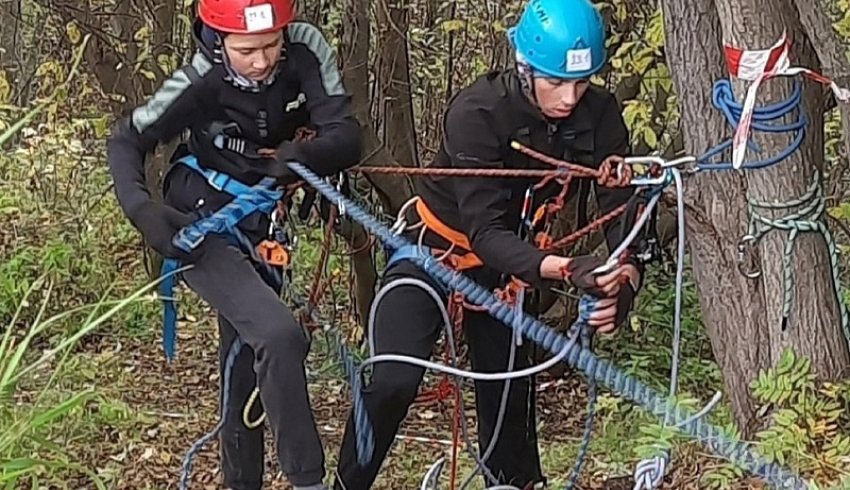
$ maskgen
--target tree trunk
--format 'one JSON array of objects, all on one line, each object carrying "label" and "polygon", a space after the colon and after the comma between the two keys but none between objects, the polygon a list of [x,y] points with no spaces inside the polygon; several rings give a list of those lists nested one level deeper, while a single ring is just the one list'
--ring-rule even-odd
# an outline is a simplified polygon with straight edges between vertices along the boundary
[{"label": "tree trunk", "polygon": [[[387,153],[381,149],[370,121],[371,117],[369,107],[369,69],[370,26],[369,5],[368,0],[346,0],[345,6],[346,18],[350,20],[342,25],[342,40],[340,50],[343,69],[342,74],[346,88],[350,91],[355,114],[362,127],[365,154],[380,153],[388,162]],[[340,228],[340,233],[355,252],[352,256],[352,268],[354,269],[355,287],[354,299],[361,325],[365,328],[371,303],[374,297],[377,278],[371,247],[364,248],[363,244],[371,238],[361,224],[345,217]],[[401,206],[400,200],[396,205]]]},{"label": "tree trunk", "polygon": [[383,106],[384,140],[388,150],[398,162],[405,166],[417,166],[418,158],[415,126],[413,120],[413,106],[411,96],[409,68],[409,56],[407,42],[409,0],[397,0],[391,4],[391,0],[382,0],[378,5],[378,20],[380,40],[380,65],[382,69],[382,99],[386,102]]},{"label": "tree trunk", "polygon": [[[761,200],[788,199],[801,195],[809,183],[811,166],[802,160],[812,161],[820,150],[821,118],[809,111],[810,127],[814,128],[801,151],[774,168],[743,173],[728,171],[698,174],[686,182],[686,203],[689,211],[687,231],[695,278],[704,320],[715,356],[722,370],[734,415],[745,437],[752,434],[755,405],[747,387],[759,371],[773,365],[784,345],[795,345],[799,354],[812,357],[814,368],[823,376],[834,376],[839,365],[848,363],[846,341],[840,336],[835,305],[823,242],[816,236],[799,236],[793,263],[797,286],[794,312],[785,333],[780,327],[782,288],[781,256],[787,235],[774,231],[763,238],[761,259],[762,279],[751,280],[737,272],[736,254],[738,241],[747,231],[747,187],[753,197]],[[662,0],[666,34],[668,62],[678,96],[685,147],[689,154],[699,155],[730,135],[722,116],[711,104],[711,88],[714,81],[725,76],[720,18],[737,20],[724,21],[731,44],[758,50],[771,45],[781,33],[780,24],[800,26],[797,21],[787,16],[787,1],[781,9],[758,0],[717,0],[717,9],[713,0]],[[788,80],[773,80],[760,91],[760,105],[787,95]],[[787,142],[787,138],[774,137],[771,141],[758,140],[768,154],[774,154]],[[796,28],[791,33],[797,41],[795,53],[805,54]],[[811,108],[812,92],[810,87],[806,92],[807,106]],[[742,25],[760,37],[744,36]],[[823,310],[818,307],[819,297],[827,296]],[[773,18],[764,16],[764,11],[773,13]]]},{"label": "tree trunk", "polygon": [[[845,88],[850,87],[850,74],[848,67],[847,45],[835,33],[831,21],[818,2],[802,0],[795,0],[798,15],[809,39],[813,44],[822,68],[824,75],[832,79],[840,86]],[[828,195],[833,196],[844,190],[839,187],[850,169],[850,104],[839,104],[844,141],[844,158],[838,158],[836,166],[830,170],[830,184],[826,190]]]},{"label": "tree trunk", "polygon": [[37,69],[40,62],[39,50],[31,48],[39,44],[38,33],[33,34],[31,26],[43,21],[44,13],[28,11],[22,7],[23,0],[0,0],[0,20],[2,27],[0,31],[0,69],[5,71],[10,90],[9,102],[20,107],[26,107],[37,92],[38,84],[34,82]]},{"label": "tree trunk", "polygon": [[[767,309],[767,332],[770,344],[770,363],[776,363],[786,345],[795,348],[798,354],[811,359],[814,372],[824,379],[836,379],[850,362],[850,354],[842,329],[827,245],[818,233],[801,233],[797,240],[793,259],[794,289],[795,300],[790,318],[782,319],[783,293],[784,289],[782,261],[788,233],[776,230],[768,233],[761,241],[761,269]],[[820,71],[816,54],[803,28],[792,0],[773,1],[763,0],[716,0],[721,18],[740,20],[724,23],[724,39],[727,44],[758,49],[770,46],[780,38],[786,28],[791,38],[794,64]],[[800,149],[778,165],[766,169],[746,172],[749,195],[759,201],[788,201],[804,195],[810,185],[815,166],[823,171],[823,87],[800,77],[794,77],[804,86],[802,111],[807,118],[806,138]],[[766,82],[759,90],[758,103],[765,105],[787,99],[794,81],[787,76]],[[791,143],[792,135],[758,134],[752,138],[770,154],[775,154]],[[780,219],[789,214],[788,210],[771,213],[766,210],[760,212],[768,218]],[[739,82],[734,85],[741,101],[747,84]],[[786,329],[780,328],[785,321]],[[771,11],[771,16],[762,14]]]},{"label": "tree trunk", "polygon": [[[737,272],[735,256],[738,238],[746,232],[746,204],[743,178],[737,173],[724,172],[698,175],[689,179],[685,188],[689,212],[687,227],[688,244],[693,261],[693,270],[703,316],[715,357],[724,374],[725,384],[735,417],[744,433],[748,433],[748,423],[755,411],[754,403],[749,394],[748,383],[769,360],[765,317],[750,312],[764,312],[762,289]],[[728,135],[724,118],[711,105],[711,89],[713,81],[723,76],[723,53],[720,35],[720,22],[713,0],[662,0],[667,45],[666,54],[677,95],[686,151],[690,154],[699,155]],[[727,271],[723,277],[716,271]]]},{"label": "tree trunk", "polygon": [[0,69],[6,70],[9,77],[8,81],[12,86],[14,83],[13,75],[18,71],[20,63],[18,57],[20,44],[18,39],[20,24],[20,0],[0,0],[0,20],[4,27],[0,33]]}]

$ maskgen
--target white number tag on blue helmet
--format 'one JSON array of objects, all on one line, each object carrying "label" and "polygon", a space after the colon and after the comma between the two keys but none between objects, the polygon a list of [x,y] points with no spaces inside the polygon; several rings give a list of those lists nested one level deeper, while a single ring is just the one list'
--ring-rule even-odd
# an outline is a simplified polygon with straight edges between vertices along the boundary
[{"label": "white number tag on blue helmet", "polygon": [[567,55],[566,68],[568,72],[589,70],[592,66],[592,56],[590,48],[585,48],[581,49],[573,49],[567,51]]}]

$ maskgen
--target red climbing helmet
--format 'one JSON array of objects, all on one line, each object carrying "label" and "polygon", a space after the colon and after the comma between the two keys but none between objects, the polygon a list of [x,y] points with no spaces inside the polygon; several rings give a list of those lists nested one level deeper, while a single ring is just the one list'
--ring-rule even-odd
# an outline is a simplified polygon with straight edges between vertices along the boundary
[{"label": "red climbing helmet", "polygon": [[272,32],[281,29],[289,23],[295,16],[292,0],[200,0],[198,8],[198,14],[201,20],[209,27],[221,32],[239,34],[250,34]]}]

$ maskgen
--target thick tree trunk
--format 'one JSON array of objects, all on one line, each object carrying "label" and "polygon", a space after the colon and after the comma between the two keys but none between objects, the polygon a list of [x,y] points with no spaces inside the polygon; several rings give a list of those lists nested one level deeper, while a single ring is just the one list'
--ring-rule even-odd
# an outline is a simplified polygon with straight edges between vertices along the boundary
[{"label": "thick tree trunk", "polygon": [[[367,154],[379,151],[386,157],[386,152],[380,149],[372,126],[369,105],[369,64],[370,30],[369,2],[365,0],[346,0],[345,6],[346,18],[350,21],[343,24],[342,33],[342,41],[340,50],[343,69],[343,78],[347,89],[351,92],[355,114],[361,125],[365,143],[363,151]],[[371,238],[361,224],[344,217],[340,231],[341,235],[345,237],[350,247],[356,251],[352,256],[352,266],[354,270],[355,284],[354,298],[360,322],[365,327],[371,303],[374,297],[377,278],[371,247],[362,247]]]},{"label": "thick tree trunk", "polygon": [[[760,262],[763,278],[752,280],[737,272],[736,254],[738,241],[747,231],[747,191],[758,200],[787,200],[802,195],[811,177],[811,162],[817,159],[822,143],[820,124],[823,120],[810,110],[816,98],[810,86],[805,92],[810,132],[803,148],[790,159],[774,168],[743,173],[727,171],[697,175],[686,182],[689,245],[704,318],[715,356],[722,370],[735,417],[745,436],[752,435],[754,406],[747,384],[763,369],[772,365],[785,345],[794,345],[800,354],[811,357],[818,373],[823,376],[834,376],[839,365],[847,365],[847,346],[841,335],[829,273],[826,250],[821,239],[815,236],[799,236],[793,263],[797,286],[795,307],[786,332],[781,331],[780,315],[783,295],[781,259],[787,234],[775,230],[762,239]],[[695,0],[688,2],[662,0],[667,38],[667,58],[678,96],[685,147],[689,154],[698,155],[730,135],[722,116],[711,104],[711,89],[713,81],[726,76],[721,38],[725,27],[730,44],[752,49],[760,49],[771,45],[781,34],[781,25],[800,26],[790,15],[787,2],[780,6],[757,0],[715,0]],[[759,105],[787,96],[790,81],[774,79],[760,91]],[[757,140],[770,156],[787,144],[788,137]],[[808,52],[796,27],[790,32],[796,41],[795,59],[805,59]],[[773,13],[773,18],[764,16],[765,11]],[[739,100],[744,99],[739,85]]]},{"label": "thick tree trunk", "polygon": [[[801,233],[797,239],[793,258],[794,290],[795,303],[785,329],[781,329],[784,284],[782,261],[788,233],[776,230],[768,233],[761,241],[761,278],[766,300],[767,335],[770,343],[770,363],[777,362],[784,347],[791,346],[801,355],[811,358],[814,371],[821,377],[831,379],[838,377],[850,362],[850,355],[842,329],[827,245],[818,233]],[[812,182],[813,172],[817,166],[823,171],[823,87],[799,77],[794,80],[785,77],[773,79],[761,86],[757,104],[766,105],[788,98],[794,81],[804,84],[802,110],[807,118],[806,137],[801,148],[780,164],[766,169],[746,172],[749,195],[759,201],[788,201],[804,195]],[[738,20],[724,22],[724,40],[734,45],[759,50],[771,45],[782,36],[786,28],[794,43],[792,47],[794,64],[820,71],[816,54],[798,18],[798,14],[792,0],[715,0],[721,18]],[[792,134],[757,134],[752,138],[772,156],[791,143]],[[776,211],[760,210],[767,218],[780,219],[789,214],[789,210]],[[735,85],[737,97],[742,101],[747,85],[739,81]]]},{"label": "thick tree trunk", "polygon": [[[725,384],[735,417],[744,433],[748,435],[748,424],[756,409],[749,394],[748,383],[770,359],[765,317],[757,312],[765,312],[761,287],[736,272],[736,250],[738,239],[745,234],[747,221],[744,178],[737,173],[720,172],[695,176],[686,182],[686,200],[688,207],[687,235],[702,312],[715,357],[724,374]],[[719,142],[728,132],[722,115],[711,106],[712,83],[725,75],[719,18],[713,0],[662,0],[667,44],[667,57],[678,98],[686,151],[697,156]]]}]

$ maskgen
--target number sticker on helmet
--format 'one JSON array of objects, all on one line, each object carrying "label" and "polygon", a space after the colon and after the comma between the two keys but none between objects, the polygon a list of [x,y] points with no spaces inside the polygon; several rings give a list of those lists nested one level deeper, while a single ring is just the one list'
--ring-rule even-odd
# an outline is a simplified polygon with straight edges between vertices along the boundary
[{"label": "number sticker on helmet", "polygon": [[573,49],[567,51],[567,55],[566,68],[568,72],[589,70],[592,66],[592,57],[590,48],[586,48],[582,49]]},{"label": "number sticker on helmet", "polygon": [[274,25],[274,16],[272,6],[271,4],[263,4],[259,5],[245,7],[244,14],[247,32],[253,32],[271,29]]}]

